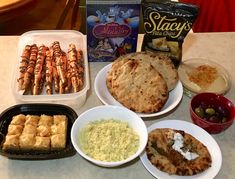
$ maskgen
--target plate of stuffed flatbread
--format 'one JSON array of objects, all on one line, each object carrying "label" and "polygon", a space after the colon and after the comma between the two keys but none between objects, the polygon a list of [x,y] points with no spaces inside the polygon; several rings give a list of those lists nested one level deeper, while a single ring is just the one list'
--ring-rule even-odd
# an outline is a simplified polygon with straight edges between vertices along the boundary
[{"label": "plate of stuffed flatbread", "polygon": [[221,151],[218,145],[211,135],[201,128],[191,123],[185,121],[177,120],[166,120],[155,123],[148,127],[148,142],[145,151],[141,154],[140,158],[145,168],[155,177],[161,179],[203,179],[214,178],[220,170],[222,162],[222,158]]}]

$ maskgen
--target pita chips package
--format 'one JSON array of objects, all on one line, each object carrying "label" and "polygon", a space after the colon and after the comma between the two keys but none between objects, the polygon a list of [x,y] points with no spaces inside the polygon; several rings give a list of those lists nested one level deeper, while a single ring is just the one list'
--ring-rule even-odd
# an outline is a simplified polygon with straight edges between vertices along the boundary
[{"label": "pita chips package", "polygon": [[189,31],[190,31],[195,20],[198,14],[198,7],[194,5],[176,2],[167,1],[147,0],[142,0],[143,25],[145,33],[143,42],[142,47],[142,51],[150,51],[163,54],[169,56],[173,62],[176,67],[178,67],[181,61],[182,55],[182,46],[184,39]]}]

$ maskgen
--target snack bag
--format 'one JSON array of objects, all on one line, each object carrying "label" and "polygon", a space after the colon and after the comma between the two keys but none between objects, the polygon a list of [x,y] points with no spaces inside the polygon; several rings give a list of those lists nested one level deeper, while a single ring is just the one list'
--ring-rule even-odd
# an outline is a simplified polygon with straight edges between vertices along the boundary
[{"label": "snack bag", "polygon": [[88,60],[93,62],[108,61],[113,61],[119,56],[132,52],[136,52],[138,33],[139,26],[139,22],[140,6],[141,0],[121,0],[115,1],[105,0],[99,1],[101,0],[87,0],[87,42],[88,56]]},{"label": "snack bag", "polygon": [[150,51],[164,54],[169,56],[173,62],[176,67],[178,67],[181,61],[182,55],[182,44],[187,34],[191,29],[194,22],[198,14],[198,7],[194,5],[168,1],[144,0],[142,2],[143,21],[143,25],[145,33],[142,48],[143,51],[147,50]]}]

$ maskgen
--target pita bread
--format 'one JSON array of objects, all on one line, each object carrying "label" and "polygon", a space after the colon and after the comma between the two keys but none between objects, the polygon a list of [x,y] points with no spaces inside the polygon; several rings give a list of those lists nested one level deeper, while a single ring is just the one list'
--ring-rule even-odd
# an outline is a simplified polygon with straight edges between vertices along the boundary
[{"label": "pita bread", "polygon": [[161,74],[149,63],[143,63],[142,59],[136,60],[138,59],[122,59],[115,62],[109,72],[106,80],[107,86],[109,90],[113,97],[123,105],[132,110],[136,112],[145,113],[153,113],[159,111],[164,105],[168,98],[168,91],[166,83]]},{"label": "pita bread", "polygon": [[[146,149],[147,156],[151,163],[160,170],[168,173],[177,175],[186,176],[194,175],[202,172],[209,168],[211,165],[212,160],[209,152],[208,151],[207,147],[191,135],[184,132],[185,131],[171,129],[167,128],[163,128],[161,129],[156,129],[150,132],[148,137],[148,141]],[[172,147],[174,143],[174,137],[175,133],[180,133],[183,137],[183,145],[182,150],[187,151],[194,153],[198,155],[195,159],[189,160],[184,157],[180,152],[176,150]]]},{"label": "pita bread", "polygon": [[125,55],[118,58],[114,63],[115,68],[116,68],[124,63],[129,59],[134,59],[143,60],[143,62],[146,62],[151,63],[152,66],[162,75],[166,82],[167,83],[168,91],[170,91],[175,88],[176,85],[179,79],[177,70],[174,65],[170,58],[166,55],[155,53],[150,52],[145,51],[147,52],[142,52],[130,53]]}]

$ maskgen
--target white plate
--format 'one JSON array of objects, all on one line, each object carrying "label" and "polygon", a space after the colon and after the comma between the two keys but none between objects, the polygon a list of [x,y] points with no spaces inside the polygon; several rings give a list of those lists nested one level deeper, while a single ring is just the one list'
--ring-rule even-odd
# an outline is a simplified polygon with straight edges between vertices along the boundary
[{"label": "white plate", "polygon": [[[106,77],[108,72],[112,65],[113,64],[109,64],[99,71],[95,79],[95,83],[94,85],[96,94],[102,102],[103,103],[107,105],[111,105],[124,106],[120,103],[115,99],[113,97],[110,93],[107,87],[106,82]],[[141,117],[149,117],[158,116],[166,113],[175,108],[180,101],[183,95],[183,89],[182,84],[179,80],[174,90],[172,90],[169,94],[168,100],[167,101],[163,108],[159,112],[155,113],[148,114],[142,113],[136,113]]]},{"label": "white plate", "polygon": [[157,128],[169,128],[182,130],[189,134],[190,134],[204,144],[207,148],[212,158],[212,165],[210,168],[203,172],[199,174],[192,176],[184,176],[170,175],[157,169],[156,167],[151,164],[147,157],[146,152],[143,152],[140,157],[141,160],[146,169],[155,177],[159,179],[211,179],[215,177],[219,171],[221,167],[222,163],[222,158],[221,151],[217,143],[212,136],[203,129],[191,123],[183,121],[177,120],[164,120],[166,121],[162,121],[155,123],[149,127],[148,128],[148,133],[153,130]]}]

